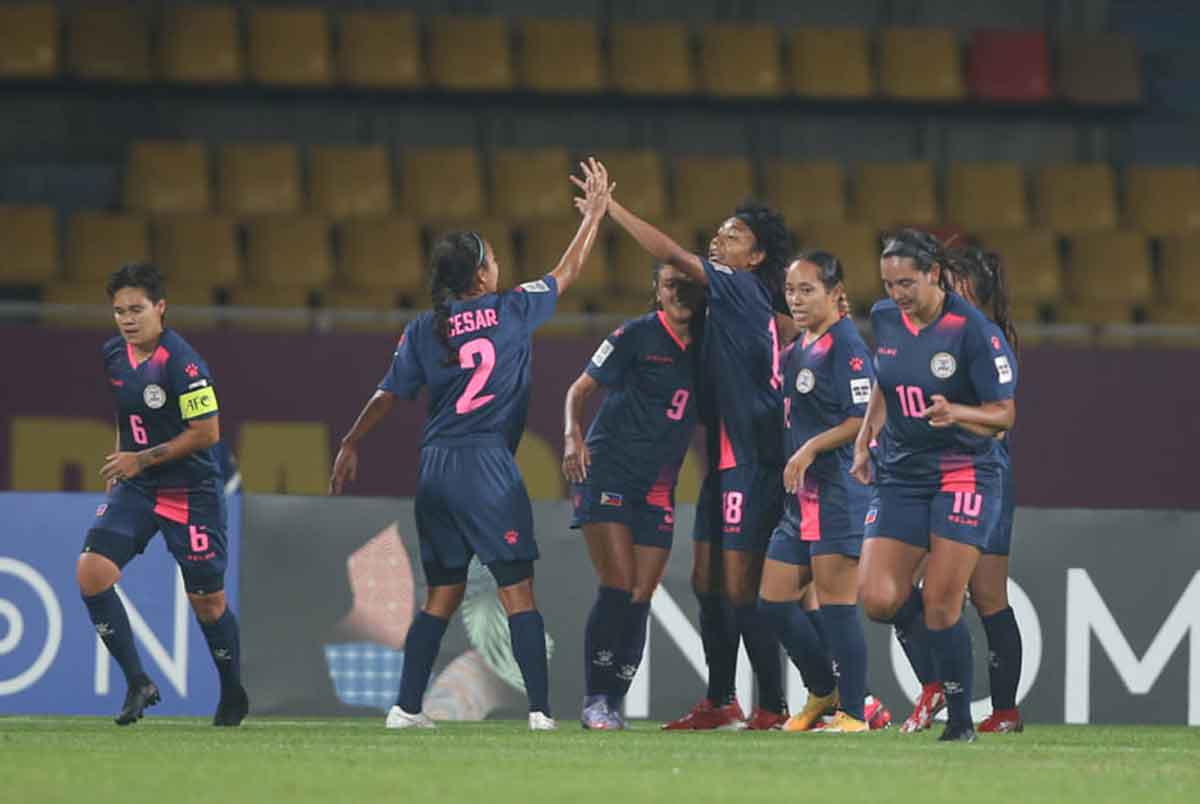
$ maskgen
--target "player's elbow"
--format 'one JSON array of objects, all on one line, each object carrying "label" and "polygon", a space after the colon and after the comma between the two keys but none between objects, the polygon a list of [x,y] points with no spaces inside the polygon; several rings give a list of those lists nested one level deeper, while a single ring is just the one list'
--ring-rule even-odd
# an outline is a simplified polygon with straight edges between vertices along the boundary
[{"label": "player's elbow", "polygon": [[210,426],[203,426],[194,428],[193,432],[199,449],[207,449],[216,446],[220,439],[220,433],[219,428],[215,422]]}]

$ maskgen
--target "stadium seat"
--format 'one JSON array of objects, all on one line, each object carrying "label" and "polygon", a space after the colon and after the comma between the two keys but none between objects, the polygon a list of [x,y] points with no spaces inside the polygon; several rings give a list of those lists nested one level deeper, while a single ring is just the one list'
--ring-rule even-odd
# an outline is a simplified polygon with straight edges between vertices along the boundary
[{"label": "stadium seat", "polygon": [[339,76],[344,83],[355,86],[399,89],[414,88],[424,84],[419,22],[415,14],[408,11],[394,11],[364,10],[345,12],[340,19],[340,46],[338,52]]},{"label": "stadium seat", "polygon": [[841,165],[836,162],[803,162],[783,160],[772,160],[765,167],[767,203],[782,212],[789,224],[795,226],[811,223],[837,223],[845,221],[847,216],[846,177]]},{"label": "stadium seat", "polygon": [[0,205],[0,244],[4,245],[0,253],[0,285],[34,285],[54,279],[59,274],[59,252],[55,211],[48,206],[30,206]]},{"label": "stadium seat", "polygon": [[[1057,304],[1062,300],[1064,289],[1063,275],[1056,235],[1048,229],[996,229],[979,231],[978,238],[980,246],[1001,256],[1007,284],[1014,309],[1024,312]],[[1028,314],[1019,320],[1034,320],[1039,316]]]},{"label": "stadium seat", "polygon": [[478,151],[470,147],[425,147],[404,149],[403,158],[403,172],[402,179],[404,206],[407,211],[417,217],[438,220],[442,219],[453,220],[482,217],[485,208],[482,173]]},{"label": "stadium seat", "polygon": [[336,219],[365,215],[380,215],[390,213],[393,208],[392,177],[390,164],[385,147],[381,145],[364,146],[330,146],[314,147],[310,153],[310,205],[313,210]]},{"label": "stadium seat", "polygon": [[[321,303],[323,307],[342,310],[361,310],[381,312],[397,309],[403,306],[411,306],[415,303],[419,306],[428,307],[428,301],[423,297],[418,299],[392,288],[381,288],[365,290],[357,288],[333,287],[324,290],[321,295]],[[359,330],[385,330],[394,328],[394,324],[386,321],[367,320],[367,321],[347,323],[339,322],[338,327]]]},{"label": "stadium seat", "polygon": [[323,86],[333,83],[333,72],[330,34],[323,10],[312,8],[250,8],[249,13],[249,48],[251,77],[258,83],[300,86]]},{"label": "stadium seat", "polygon": [[789,41],[791,79],[793,91],[798,95],[825,98],[866,98],[872,94],[873,85],[869,42],[866,31],[858,28],[807,28],[794,31]]},{"label": "stadium seat", "polygon": [[226,145],[222,150],[220,172],[220,197],[222,211],[244,215],[274,214],[298,212],[302,207],[299,155],[295,145],[280,143]]},{"label": "stadium seat", "polygon": [[243,308],[259,308],[265,311],[252,317],[240,316],[232,318],[230,324],[239,329],[275,332],[297,332],[307,330],[311,327],[311,313],[306,309],[319,299],[319,294],[309,288],[247,283],[230,289],[228,297],[232,306]]},{"label": "stadium seat", "polygon": [[510,34],[507,20],[500,17],[436,17],[429,21],[429,53],[430,77],[433,85],[452,90],[500,91],[513,89],[513,72]]},{"label": "stadium seat", "polygon": [[566,148],[513,148],[496,150],[492,156],[493,200],[495,213],[512,220],[525,220],[539,218],[557,218],[575,213],[572,205],[573,187],[567,178],[572,171]]},{"label": "stadium seat", "polygon": [[[580,219],[577,215],[573,217],[529,222],[520,228],[523,245],[523,254],[521,276],[526,280],[539,278],[554,269],[572,240],[580,225]],[[611,292],[613,284],[609,268],[608,240],[602,236],[598,236],[580,277],[572,288],[587,293],[594,291],[600,293]]]},{"label": "stadium seat", "polygon": [[774,25],[760,24],[713,23],[704,27],[701,36],[701,78],[704,91],[722,97],[773,97],[782,94],[781,61],[781,42],[778,30]]},{"label": "stadium seat", "polygon": [[866,163],[861,165],[855,195],[856,220],[881,228],[890,228],[898,226],[928,226],[940,222],[933,167],[929,162],[899,162],[895,163]]},{"label": "stadium seat", "polygon": [[519,25],[520,42],[518,66],[521,83],[524,87],[537,92],[553,93],[562,92],[572,93],[593,92],[603,89],[606,85],[600,49],[599,34],[593,21],[584,19],[532,19],[522,21]]},{"label": "stadium seat", "polygon": [[148,23],[143,13],[132,6],[104,3],[96,5],[82,6],[71,13],[68,24],[67,52],[72,74],[83,79],[123,82],[147,82],[150,77],[150,47]]},{"label": "stadium seat", "polygon": [[207,212],[211,206],[207,153],[204,143],[189,141],[137,141],[130,145],[124,184],[124,204],[127,209],[153,213],[178,213]]},{"label": "stadium seat", "polygon": [[9,6],[0,6],[0,78],[47,78],[58,74],[60,45],[58,9],[53,5],[47,3]]},{"label": "stadium seat", "polygon": [[1159,322],[1170,323],[1200,323],[1200,275],[1195,268],[1196,255],[1200,253],[1200,234],[1165,236],[1160,242],[1159,256],[1161,301],[1150,312],[1151,319]]},{"label": "stadium seat", "polygon": [[1076,235],[1069,239],[1070,266],[1068,273],[1071,302],[1062,309],[1064,319],[1073,322],[1100,324],[1111,321],[1128,322],[1135,307],[1146,307],[1152,303],[1154,290],[1149,250],[1145,236],[1138,232],[1116,230]]},{"label": "stadium seat", "polygon": [[1114,33],[1062,33],[1058,43],[1058,87],[1063,98],[1080,104],[1097,105],[1137,104],[1142,98],[1140,71],[1135,43],[1128,36]]},{"label": "stadium seat", "polygon": [[[605,151],[596,155],[608,170],[611,181],[619,182],[621,203],[641,217],[648,219],[658,219],[667,215],[667,197],[665,167],[658,152],[650,149]],[[587,156],[581,156],[581,161]]]},{"label": "stadium seat", "polygon": [[668,22],[642,23],[625,22],[614,24],[610,31],[612,76],[614,85],[619,91],[631,94],[674,95],[691,94],[694,90],[691,47],[687,28],[683,24]]},{"label": "stadium seat", "polygon": [[316,216],[276,216],[257,219],[249,225],[249,276],[253,285],[280,287],[314,288],[327,284],[333,277],[333,269],[329,229],[326,219]]},{"label": "stadium seat", "polygon": [[1049,165],[1042,168],[1038,180],[1038,206],[1041,225],[1065,234],[1114,228],[1117,224],[1115,179],[1112,167],[1107,163]]},{"label": "stadium seat", "polygon": [[167,279],[171,291],[180,286],[230,287],[242,278],[236,224],[232,217],[223,215],[185,214],[164,216],[155,219],[151,224],[154,260]]},{"label": "stadium seat", "polygon": [[813,223],[802,226],[795,234],[799,249],[820,249],[833,254],[842,262],[846,278],[846,290],[853,306],[860,311],[868,310],[873,303],[884,296],[881,286],[879,263],[880,245],[876,230],[870,225],[858,223]]},{"label": "stadium seat", "polygon": [[103,283],[94,280],[85,282],[65,280],[56,280],[43,285],[40,297],[43,302],[49,304],[74,305],[87,305],[82,309],[72,310],[65,312],[43,310],[41,319],[44,324],[56,327],[79,328],[99,330],[112,334],[113,316],[109,300],[106,295]]},{"label": "stadium seat", "polygon": [[170,6],[162,10],[164,14],[161,33],[161,70],[163,78],[173,82],[221,84],[239,83],[245,79],[245,68],[239,28],[238,14],[236,8],[221,6]]},{"label": "stadium seat", "polygon": [[[481,235],[491,246],[500,271],[500,287],[507,287],[517,283],[520,276],[519,266],[515,256],[513,228],[509,222],[501,219],[478,216],[468,218],[450,219],[442,218],[424,221],[430,247],[434,246],[440,237],[447,233],[457,231],[473,231]],[[424,276],[428,277],[428,269],[424,269]]]},{"label": "stadium seat", "polygon": [[906,100],[951,101],[964,99],[965,94],[959,45],[956,31],[938,28],[884,28],[880,35],[880,91],[885,96]]},{"label": "stadium seat", "polygon": [[[612,231],[609,245],[614,279],[621,295],[642,299],[642,309],[651,300],[652,273],[656,261],[634,239],[622,230]],[[682,247],[690,251],[695,251],[697,247],[695,233],[691,225],[677,220],[657,220],[649,218],[656,227],[671,237]],[[606,236],[602,228],[600,236]]]},{"label": "stadium seat", "polygon": [[139,215],[92,211],[73,214],[68,222],[67,275],[69,279],[79,281],[102,281],[124,264],[149,261],[151,255],[145,218]]},{"label": "stadium seat", "polygon": [[946,187],[947,210],[949,220],[970,230],[1023,228],[1029,225],[1024,168],[1018,163],[997,162],[991,163],[954,163],[949,166]]},{"label": "stadium seat", "polygon": [[1125,171],[1125,193],[1127,220],[1131,227],[1154,236],[1185,233],[1200,229],[1200,167],[1167,167],[1133,166]]},{"label": "stadium seat", "polygon": [[364,290],[387,289],[417,290],[427,283],[427,269],[419,224],[411,219],[393,216],[372,218],[358,218],[344,222],[340,228],[342,278],[349,287]]},{"label": "stadium seat", "polygon": [[1050,100],[1053,95],[1050,65],[1050,54],[1046,34],[1042,31],[1021,31],[986,30],[973,32],[968,63],[968,85],[973,96],[982,100],[1005,102],[1038,102]]},{"label": "stadium seat", "polygon": [[720,223],[732,215],[735,206],[754,195],[753,171],[749,160],[743,157],[688,156],[675,159],[674,189],[677,217],[693,225],[709,230],[710,235]]}]

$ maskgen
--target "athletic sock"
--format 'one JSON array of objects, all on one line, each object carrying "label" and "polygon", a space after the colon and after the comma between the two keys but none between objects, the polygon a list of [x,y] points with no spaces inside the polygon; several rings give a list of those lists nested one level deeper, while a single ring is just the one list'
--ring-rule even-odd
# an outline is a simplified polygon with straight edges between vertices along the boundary
[{"label": "athletic sock", "polygon": [[210,623],[200,622],[200,627],[204,635],[219,676],[222,690],[235,690],[241,687],[240,672],[240,638],[237,620],[232,610],[227,605],[224,612],[216,621]]},{"label": "athletic sock", "polygon": [[989,678],[993,710],[1015,709],[1022,662],[1022,643],[1020,631],[1012,608],[1008,607],[987,617],[980,617],[987,637],[989,652]]},{"label": "athletic sock", "polygon": [[82,596],[96,630],[109,652],[121,668],[129,688],[149,680],[143,669],[133,638],[132,631],[125,608],[113,586],[95,596]]},{"label": "athletic sock", "polygon": [[650,602],[631,602],[627,610],[627,619],[621,642],[621,647],[618,653],[618,667],[615,680],[615,688],[611,700],[613,706],[619,708],[625,697],[642,661],[646,640],[650,610]]},{"label": "athletic sock", "polygon": [[779,654],[779,642],[767,618],[755,602],[735,608],[736,621],[758,683],[758,701],[761,708],[774,713],[782,713],[787,705],[783,688],[783,677]]},{"label": "athletic sock", "polygon": [[920,588],[914,586],[908,598],[895,615],[891,621],[897,637],[914,672],[923,686],[939,679],[935,673],[927,629],[924,620],[923,598]]},{"label": "athletic sock", "polygon": [[855,605],[834,605],[822,605],[833,656],[837,663],[841,708],[848,714],[859,720],[864,720],[864,701],[866,693],[867,647],[864,630]]},{"label": "athletic sock", "polygon": [[763,614],[763,619],[769,623],[774,633],[800,674],[805,685],[812,694],[823,697],[832,693],[837,683],[832,670],[831,658],[825,651],[811,620],[797,602],[773,602],[760,599],[758,604]]},{"label": "athletic sock", "polygon": [[514,657],[520,669],[525,685],[530,712],[541,712],[548,716],[551,715],[548,699],[548,663],[546,651],[544,619],[538,610],[530,610],[517,613],[509,616],[510,638]]},{"label": "athletic sock", "polygon": [[440,644],[449,622],[421,610],[411,625],[406,638],[401,683],[396,703],[405,713],[416,714],[422,711],[424,693],[428,685],[432,668],[440,649]]},{"label": "athletic sock", "polygon": [[619,657],[631,599],[631,592],[601,585],[585,626],[585,682],[587,695],[613,695],[617,690],[616,677],[620,662]]},{"label": "athletic sock", "polygon": [[942,682],[948,708],[950,725],[972,726],[971,697],[973,677],[973,662],[971,636],[961,616],[953,626],[943,629],[927,629],[936,678]]},{"label": "athletic sock", "polygon": [[811,622],[827,654],[833,655],[832,646],[829,637],[822,607],[817,609],[807,610],[804,612]]},{"label": "athletic sock", "polygon": [[729,608],[720,594],[697,594],[700,608],[699,620],[702,643],[708,668],[708,685],[706,697],[720,707],[734,698],[738,639],[738,634]]}]

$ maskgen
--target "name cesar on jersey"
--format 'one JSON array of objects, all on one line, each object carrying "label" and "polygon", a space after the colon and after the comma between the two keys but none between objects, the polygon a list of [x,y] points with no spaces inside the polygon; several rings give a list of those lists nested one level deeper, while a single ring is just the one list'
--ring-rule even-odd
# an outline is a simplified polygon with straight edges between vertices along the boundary
[{"label": "name cesar on jersey", "polygon": [[451,316],[449,320],[449,333],[451,337],[473,332],[483,329],[498,326],[498,317],[495,309],[491,308],[476,310],[470,310]]}]

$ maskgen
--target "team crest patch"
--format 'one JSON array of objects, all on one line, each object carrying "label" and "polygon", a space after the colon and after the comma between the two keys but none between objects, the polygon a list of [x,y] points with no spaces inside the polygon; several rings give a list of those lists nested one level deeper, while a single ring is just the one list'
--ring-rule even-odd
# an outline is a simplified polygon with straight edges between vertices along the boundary
[{"label": "team crest patch", "polygon": [[603,490],[600,495],[600,504],[604,506],[619,507],[623,506],[623,495],[618,493],[603,492]]},{"label": "team crest patch", "polygon": [[795,386],[798,392],[804,394],[811,392],[815,385],[815,374],[809,369],[804,367],[797,375]]},{"label": "team crest patch", "polygon": [[165,391],[156,384],[151,384],[146,386],[143,395],[143,400],[147,407],[156,410],[161,408],[165,405],[167,398]]},{"label": "team crest patch", "polygon": [[867,511],[865,520],[865,524],[868,525],[872,524],[876,521],[878,510],[873,508]]},{"label": "team crest patch", "polygon": [[947,352],[938,352],[932,358],[930,364],[930,369],[933,375],[939,379],[947,379],[954,375],[957,369],[957,362],[953,355]]}]

